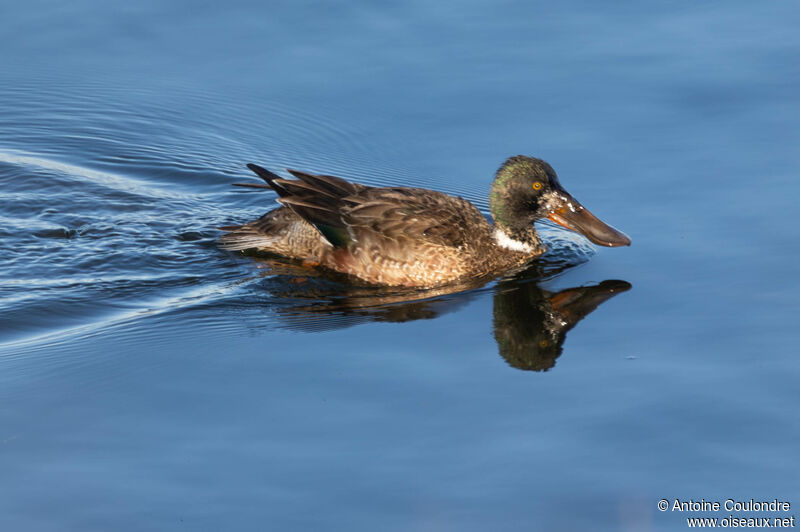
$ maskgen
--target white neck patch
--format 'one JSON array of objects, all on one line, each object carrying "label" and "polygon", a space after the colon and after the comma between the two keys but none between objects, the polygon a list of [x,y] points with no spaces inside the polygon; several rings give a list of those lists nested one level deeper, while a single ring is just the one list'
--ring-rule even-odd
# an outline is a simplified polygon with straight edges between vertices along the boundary
[{"label": "white neck patch", "polygon": [[495,228],[494,233],[494,237],[497,244],[501,247],[515,251],[527,253],[532,253],[535,248],[527,243],[515,240],[510,237],[499,228]]}]

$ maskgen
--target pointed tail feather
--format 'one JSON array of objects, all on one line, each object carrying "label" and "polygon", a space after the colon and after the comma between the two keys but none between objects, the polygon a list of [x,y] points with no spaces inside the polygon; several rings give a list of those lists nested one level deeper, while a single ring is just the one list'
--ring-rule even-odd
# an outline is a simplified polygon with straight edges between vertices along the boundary
[{"label": "pointed tail feather", "polygon": [[222,236],[219,240],[219,248],[231,251],[242,251],[257,248],[268,249],[281,238],[253,231],[240,230]]},{"label": "pointed tail feather", "polygon": [[284,195],[288,192],[278,183],[275,181],[282,179],[277,175],[264,168],[252,163],[248,163],[247,167],[263,180],[274,190],[280,195]]}]

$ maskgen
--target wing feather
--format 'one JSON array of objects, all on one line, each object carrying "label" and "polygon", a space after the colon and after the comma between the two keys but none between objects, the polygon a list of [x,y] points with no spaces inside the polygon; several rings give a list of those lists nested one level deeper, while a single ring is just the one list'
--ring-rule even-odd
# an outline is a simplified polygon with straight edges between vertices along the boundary
[{"label": "wing feather", "polygon": [[313,174],[291,169],[286,170],[297,179],[286,179],[255,165],[247,165],[281,197],[277,200],[313,226],[334,247],[349,247],[356,243],[390,247],[405,250],[410,253],[419,246],[461,247],[473,237],[476,228],[489,232],[489,226],[485,219],[473,205],[463,199],[428,190],[403,187],[376,188],[353,183],[334,176]]}]

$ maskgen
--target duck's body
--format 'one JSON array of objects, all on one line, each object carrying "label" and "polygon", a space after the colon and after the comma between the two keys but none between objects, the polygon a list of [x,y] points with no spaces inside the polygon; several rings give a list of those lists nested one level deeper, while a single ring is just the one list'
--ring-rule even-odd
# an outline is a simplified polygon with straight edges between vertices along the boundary
[{"label": "duck's body", "polygon": [[[532,225],[535,215],[527,191],[534,187],[530,183],[520,183],[519,170],[542,170],[541,176],[534,171],[529,177],[540,187],[532,190],[537,198],[543,195],[545,181],[549,191],[559,183],[548,164],[535,158],[511,158],[499,171],[492,190],[493,225],[470,203],[464,199],[425,189],[398,187],[377,188],[349,182],[339,178],[289,170],[296,180],[284,179],[256,165],[248,165],[268,185],[244,185],[271,189],[278,193],[282,206],[247,224],[226,228],[230,232],[223,237],[223,247],[232,250],[256,249],[353,276],[369,284],[429,287],[468,279],[495,276],[521,267],[546,251]],[[516,187],[524,184],[525,197],[521,198]]]}]

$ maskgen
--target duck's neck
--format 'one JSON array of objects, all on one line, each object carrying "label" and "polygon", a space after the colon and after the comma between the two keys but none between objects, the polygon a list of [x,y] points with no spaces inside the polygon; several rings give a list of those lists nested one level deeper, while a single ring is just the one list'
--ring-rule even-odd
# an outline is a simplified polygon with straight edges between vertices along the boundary
[{"label": "duck's neck", "polygon": [[497,245],[504,249],[529,254],[540,253],[542,247],[542,243],[536,231],[532,226],[522,227],[513,227],[500,223],[496,223],[494,229],[494,238]]}]

